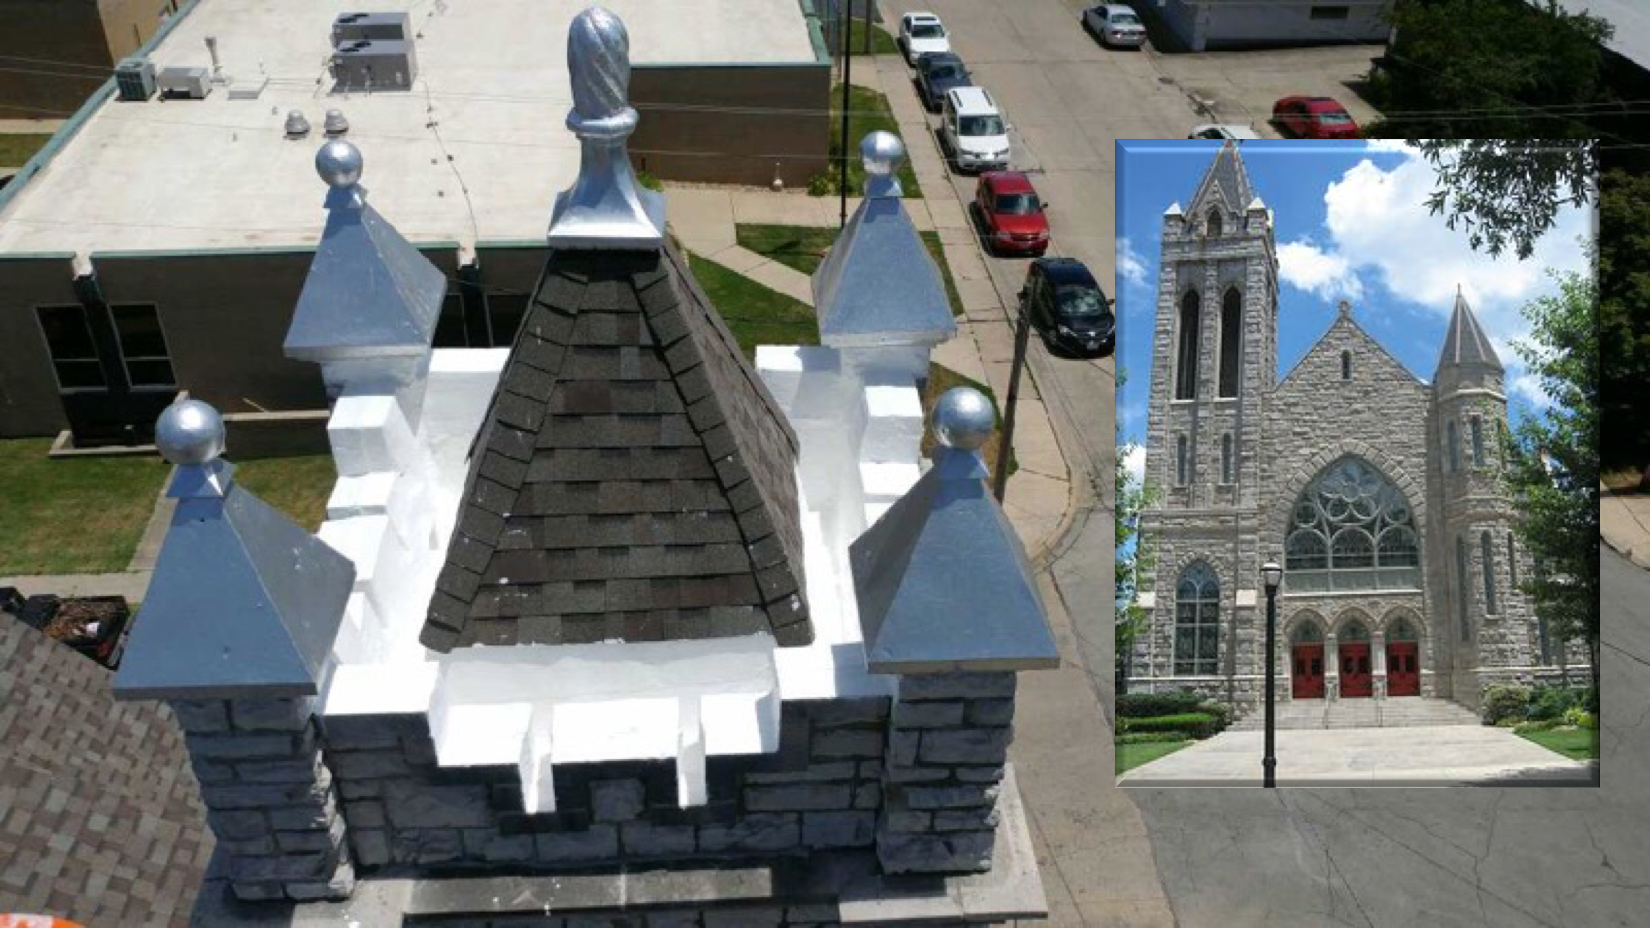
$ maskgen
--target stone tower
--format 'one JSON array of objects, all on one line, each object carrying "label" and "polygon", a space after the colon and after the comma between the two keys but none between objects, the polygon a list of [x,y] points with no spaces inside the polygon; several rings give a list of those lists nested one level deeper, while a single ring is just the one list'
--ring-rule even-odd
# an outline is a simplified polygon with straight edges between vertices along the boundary
[{"label": "stone tower", "polygon": [[[1277,381],[1277,261],[1270,213],[1251,187],[1236,145],[1229,143],[1217,156],[1184,211],[1175,203],[1164,216],[1148,422],[1146,476],[1159,492],[1158,504],[1145,515],[1144,530],[1158,539],[1154,609],[1161,610],[1145,655],[1155,676],[1225,676],[1251,674],[1258,665],[1254,622],[1258,568],[1264,558],[1257,545],[1263,466],[1259,451],[1265,398]],[[1218,643],[1176,644],[1174,628],[1177,586],[1200,560],[1218,588]],[[1239,701],[1254,697],[1228,683],[1210,683],[1209,694]]]}]

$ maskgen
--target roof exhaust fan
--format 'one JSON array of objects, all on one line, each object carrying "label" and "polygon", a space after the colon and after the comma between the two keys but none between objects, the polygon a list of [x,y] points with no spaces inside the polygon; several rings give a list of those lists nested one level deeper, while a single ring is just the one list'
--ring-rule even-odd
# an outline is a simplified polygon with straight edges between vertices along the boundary
[{"label": "roof exhaust fan", "polygon": [[349,129],[349,122],[340,109],[333,108],[326,111],[324,122],[324,132],[329,137],[334,137],[346,134]]},{"label": "roof exhaust fan", "polygon": [[285,136],[290,139],[298,139],[307,137],[311,130],[310,123],[300,110],[293,109],[289,112],[285,120]]}]

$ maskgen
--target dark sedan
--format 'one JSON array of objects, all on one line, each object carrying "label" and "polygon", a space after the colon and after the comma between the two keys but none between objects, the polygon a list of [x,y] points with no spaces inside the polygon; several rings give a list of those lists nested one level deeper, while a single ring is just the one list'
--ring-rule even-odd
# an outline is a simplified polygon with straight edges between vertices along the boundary
[{"label": "dark sedan", "polygon": [[1085,265],[1073,258],[1038,258],[1029,265],[1025,287],[1020,291],[1021,307],[1048,347],[1084,356],[1101,357],[1111,355],[1115,349],[1115,318],[1109,300]]},{"label": "dark sedan", "polygon": [[916,66],[916,79],[919,92],[927,109],[935,113],[939,110],[947,92],[954,88],[973,86],[970,75],[960,57],[952,53],[931,53],[919,57]]}]

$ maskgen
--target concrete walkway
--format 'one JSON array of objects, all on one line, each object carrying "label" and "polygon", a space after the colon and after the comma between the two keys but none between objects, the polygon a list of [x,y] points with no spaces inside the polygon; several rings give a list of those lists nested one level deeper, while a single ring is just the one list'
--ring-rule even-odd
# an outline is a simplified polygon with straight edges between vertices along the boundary
[{"label": "concrete walkway", "polygon": [[1600,515],[1601,519],[1601,535],[1605,543],[1639,567],[1650,569],[1650,494],[1616,494],[1601,489]]},{"label": "concrete walkway", "polygon": [[[1555,784],[1592,785],[1596,776],[1592,765],[1571,760],[1501,728],[1476,725],[1434,727],[1277,731],[1278,785],[1331,786],[1448,786],[1506,780],[1551,779]],[[1120,786],[1260,786],[1263,731],[1228,731],[1127,772],[1120,780]]]}]

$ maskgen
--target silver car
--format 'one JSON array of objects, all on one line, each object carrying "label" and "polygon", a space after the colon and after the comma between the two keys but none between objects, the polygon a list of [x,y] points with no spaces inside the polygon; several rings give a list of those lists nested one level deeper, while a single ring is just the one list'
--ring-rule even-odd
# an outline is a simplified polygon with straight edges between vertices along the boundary
[{"label": "silver car", "polygon": [[1146,41],[1146,32],[1142,20],[1130,6],[1118,4],[1101,4],[1085,10],[1083,20],[1085,28],[1105,45],[1115,47],[1141,47]]}]

